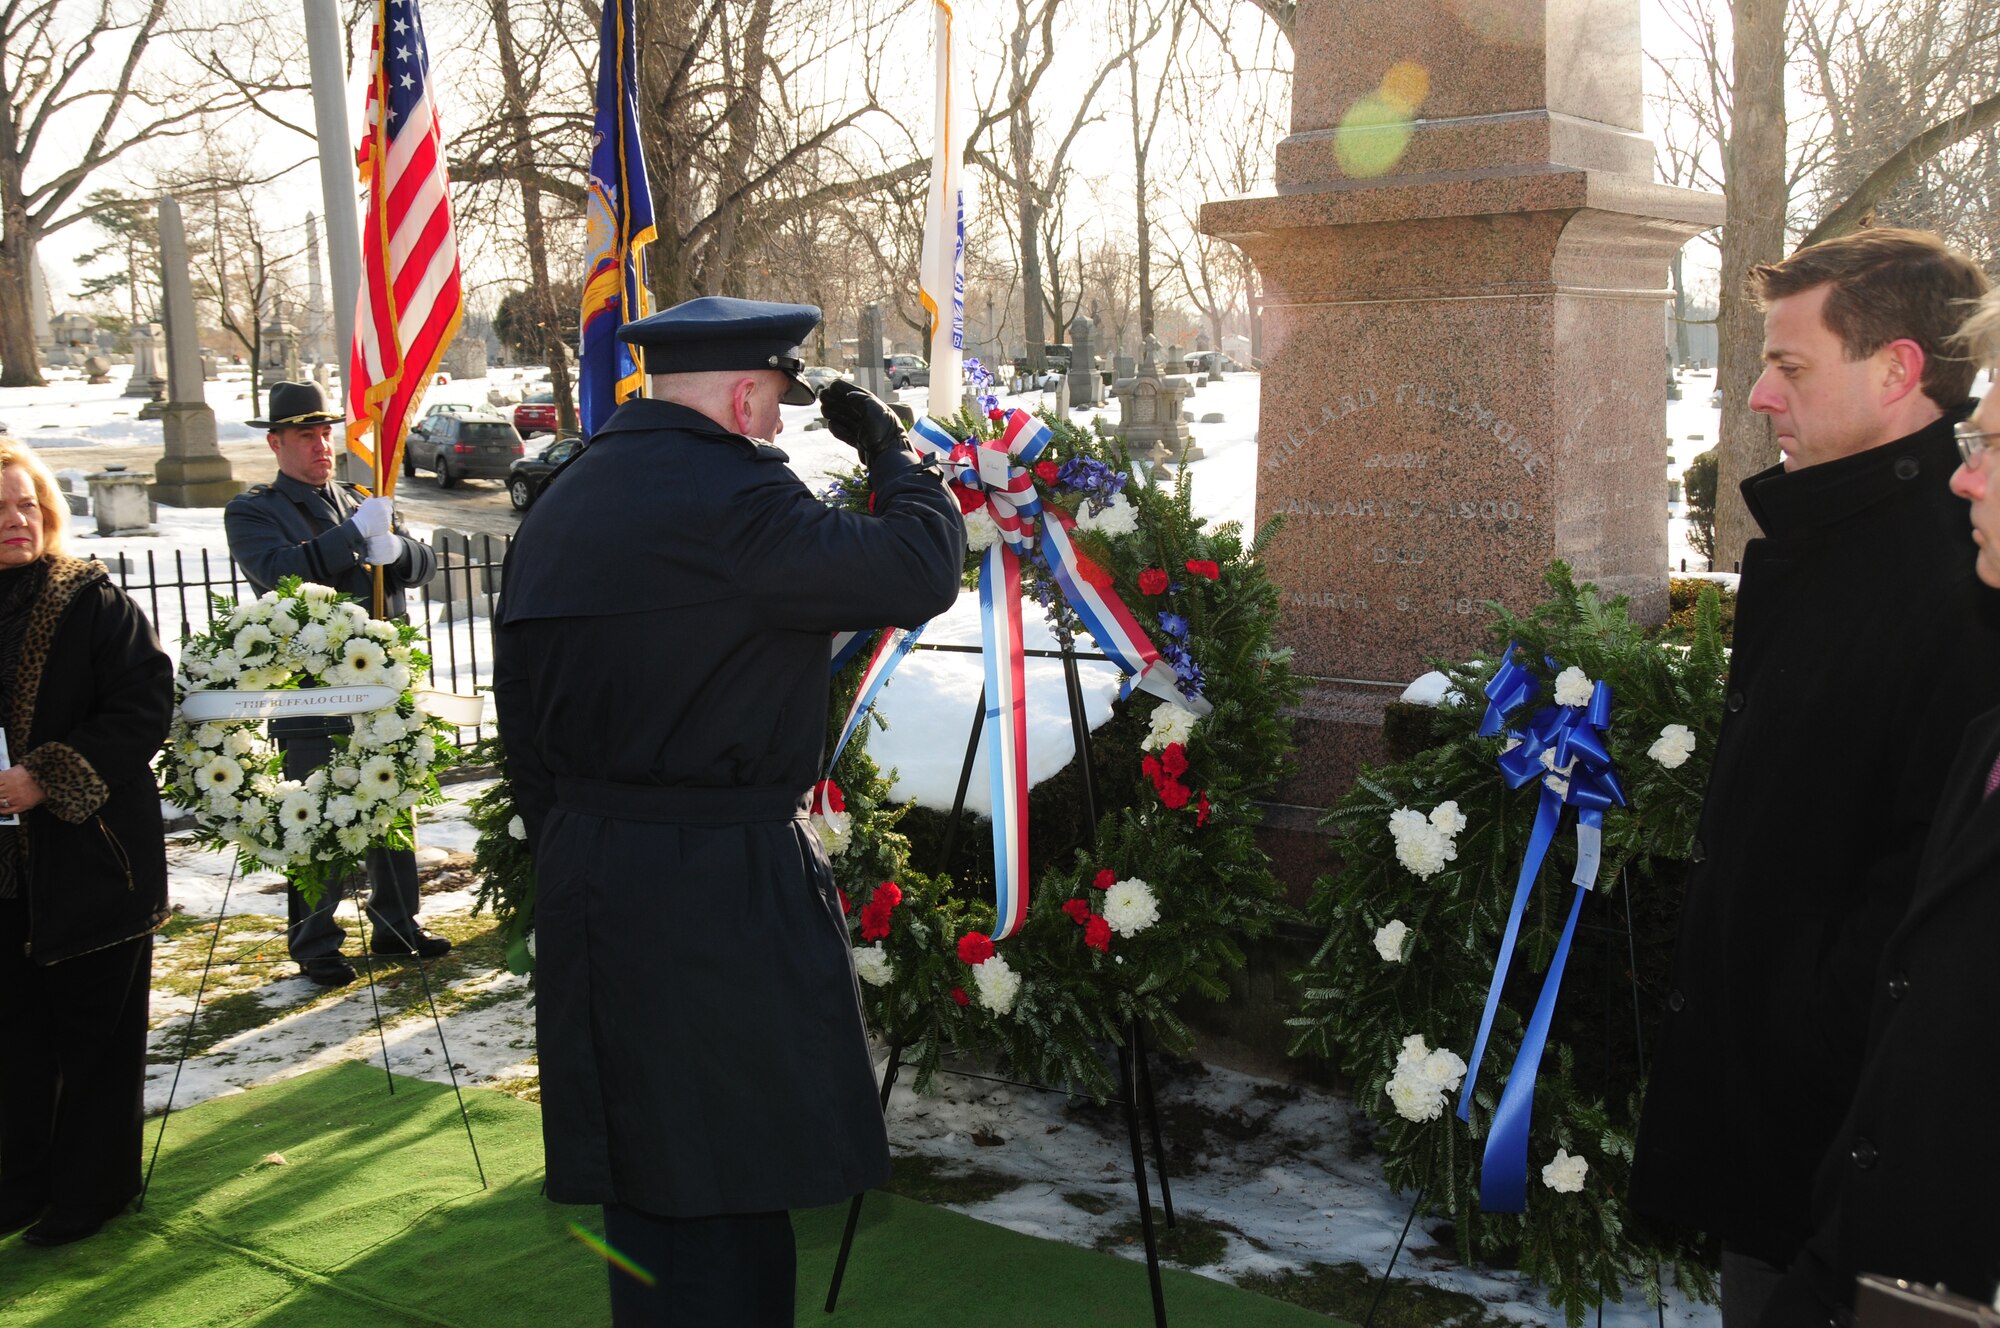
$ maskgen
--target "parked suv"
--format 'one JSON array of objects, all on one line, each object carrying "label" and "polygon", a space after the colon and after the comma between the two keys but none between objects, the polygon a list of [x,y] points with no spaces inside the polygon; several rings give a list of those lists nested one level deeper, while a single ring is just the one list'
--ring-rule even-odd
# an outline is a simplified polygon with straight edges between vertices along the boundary
[{"label": "parked suv", "polygon": [[930,373],[928,363],[924,358],[911,354],[898,354],[886,357],[885,365],[891,387],[898,389],[928,385]]},{"label": "parked suv", "polygon": [[410,430],[403,452],[403,474],[413,477],[418,469],[433,470],[439,488],[450,488],[466,477],[505,479],[514,460],[526,453],[521,435],[506,417],[490,411],[430,415]]},{"label": "parked suv", "polygon": [[582,440],[575,437],[567,437],[546,445],[536,456],[519,458],[511,463],[507,483],[511,503],[517,511],[526,511],[542,493],[554,471],[582,448]]},{"label": "parked suv", "polygon": [[558,426],[558,414],[553,391],[531,394],[513,408],[513,423],[518,432],[524,436],[540,433],[554,433]]}]

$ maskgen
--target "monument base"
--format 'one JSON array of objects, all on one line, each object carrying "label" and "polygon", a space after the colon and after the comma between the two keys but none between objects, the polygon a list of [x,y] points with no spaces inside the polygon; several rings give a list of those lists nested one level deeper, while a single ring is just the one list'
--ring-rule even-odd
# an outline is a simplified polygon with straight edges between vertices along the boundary
[{"label": "monument base", "polygon": [[245,483],[234,479],[231,464],[218,450],[213,409],[202,403],[163,403],[160,414],[165,441],[165,456],[157,463],[149,493],[155,503],[185,508],[222,506],[246,488]]}]

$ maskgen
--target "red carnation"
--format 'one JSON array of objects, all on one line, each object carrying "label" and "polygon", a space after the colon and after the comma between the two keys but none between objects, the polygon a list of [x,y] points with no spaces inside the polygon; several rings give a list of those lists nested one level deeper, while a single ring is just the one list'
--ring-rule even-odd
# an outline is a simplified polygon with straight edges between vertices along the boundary
[{"label": "red carnation", "polygon": [[1093,887],[1102,890],[1108,890],[1117,880],[1115,872],[1108,868],[1099,870],[1093,881]]},{"label": "red carnation", "polygon": [[845,808],[844,796],[838,786],[831,780],[818,782],[813,791],[813,811],[823,813],[829,810],[836,812],[844,812]]},{"label": "red carnation", "polygon": [[961,961],[969,965],[976,966],[991,958],[995,952],[992,940],[985,934],[974,931],[962,937],[958,945],[958,955]]},{"label": "red carnation", "polygon": [[1165,776],[1165,772],[1158,758],[1148,755],[1142,759],[1142,771],[1151,782],[1157,787]]},{"label": "red carnation", "polygon": [[1108,571],[1091,559],[1079,552],[1077,556],[1077,569],[1083,580],[1101,590],[1109,590],[1113,584],[1113,577]]},{"label": "red carnation", "polygon": [[900,903],[903,896],[899,886],[893,881],[883,881],[871,895],[871,900],[886,900],[886,907],[892,909]]},{"label": "red carnation", "polygon": [[1171,776],[1178,777],[1186,773],[1189,767],[1184,745],[1176,742],[1168,745],[1162,754],[1161,763],[1164,770]]},{"label": "red carnation", "polygon": [[954,986],[951,991],[951,995],[956,1004],[962,1007],[969,1005],[970,999],[963,988]]},{"label": "red carnation", "polygon": [[987,412],[987,417],[990,421],[997,422],[1002,421],[1005,417],[1005,412],[996,407]]},{"label": "red carnation", "polygon": [[841,903],[843,914],[851,914],[853,910],[852,902],[846,891],[837,887],[837,891]]},{"label": "red carnation", "polygon": [[1168,780],[1159,789],[1159,795],[1163,803],[1170,809],[1179,809],[1188,803],[1191,791],[1184,785],[1174,780]]},{"label": "red carnation", "polygon": [[863,906],[860,916],[862,940],[869,941],[884,939],[890,934],[893,910],[900,902],[902,896],[899,886],[891,881],[882,883],[872,892],[869,902]]},{"label": "red carnation", "polygon": [[1033,468],[1036,478],[1046,484],[1054,485],[1057,481],[1059,474],[1059,466],[1054,460],[1043,460],[1036,463]]},{"label": "red carnation", "polygon": [[1081,899],[1072,899],[1062,904],[1062,911],[1079,925],[1087,925],[1092,916],[1090,906],[1087,900]]},{"label": "red carnation", "polygon": [[1189,560],[1186,564],[1186,570],[1193,575],[1211,581],[1219,580],[1220,571],[1217,562],[1206,560]]},{"label": "red carnation", "polygon": [[1141,593],[1148,596],[1157,595],[1166,592],[1170,580],[1164,570],[1156,568],[1146,568],[1139,573],[1138,582]]},{"label": "red carnation", "polygon": [[1084,938],[1086,946],[1108,953],[1111,934],[1111,930],[1107,921],[1100,916],[1093,916],[1086,925]]},{"label": "red carnation", "polygon": [[968,514],[982,506],[986,501],[984,495],[975,490],[953,481],[949,486],[962,514]]},{"label": "red carnation", "polygon": [[1198,828],[1204,825],[1210,814],[1210,802],[1207,793],[1203,791],[1199,794],[1197,806],[1197,819],[1196,823]]}]

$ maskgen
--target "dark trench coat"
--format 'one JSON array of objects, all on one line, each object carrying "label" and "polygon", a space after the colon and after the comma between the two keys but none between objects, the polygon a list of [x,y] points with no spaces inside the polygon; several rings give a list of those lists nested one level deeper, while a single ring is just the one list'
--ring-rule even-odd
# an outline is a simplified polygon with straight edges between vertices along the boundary
[{"label": "dark trench coat", "polygon": [[1963,410],[1903,440],[1786,475],[1775,468],[1746,480],[1742,490],[1764,535],[1746,547],[1725,709],[1687,884],[1670,992],[1639,1129],[1630,1196],[1635,1210],[1715,1234],[1730,1248],[1785,1267],[1809,1234],[1814,1171],[1847,1110],[1859,1073],[1881,947],[1904,916],[1947,770],[1969,720],[2000,702],[2000,636],[1991,595],[1974,579],[1968,505],[1947,489],[1960,457],[1950,427]]},{"label": "dark trench coat", "polygon": [[828,1204],[886,1180],[889,1160],[841,908],[823,852],[803,817],[823,754],[833,630],[924,622],[954,602],[964,554],[963,520],[943,481],[900,451],[874,463],[875,514],[865,517],[827,508],[783,465],[784,453],[733,434],[681,405],[639,399],[622,406],[528,514],[510,554],[496,635],[496,698],[508,769],[537,862],[537,1019],[549,1195],[559,1203],[621,1203],[667,1217],[766,1211]]}]

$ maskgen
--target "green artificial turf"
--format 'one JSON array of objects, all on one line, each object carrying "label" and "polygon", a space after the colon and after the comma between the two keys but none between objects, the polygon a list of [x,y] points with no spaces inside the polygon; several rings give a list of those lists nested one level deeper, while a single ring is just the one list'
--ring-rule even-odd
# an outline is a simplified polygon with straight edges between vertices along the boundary
[{"label": "green artificial turf", "polygon": [[[540,1116],[535,1106],[492,1091],[468,1090],[465,1096],[490,1188],[482,1190],[450,1088],[399,1078],[393,1097],[380,1070],[351,1062],[204,1104],[172,1117],[144,1212],[119,1217],[94,1239],[52,1251],[0,1240],[0,1328],[207,1328],[211,1325],[283,1325],[292,1328],[387,1328],[418,1324],[489,1328],[562,1328],[608,1324],[605,1265],[570,1228],[601,1234],[597,1209],[556,1206],[541,1198]],[[1031,1237],[889,1194],[868,1197],[838,1311],[830,1317],[821,1309],[846,1206],[797,1213],[800,1324],[975,1328],[1139,1328],[1153,1322],[1144,1264]],[[1210,1280],[1168,1269],[1166,1300],[1174,1324],[1327,1328],[1324,1317]]]}]

